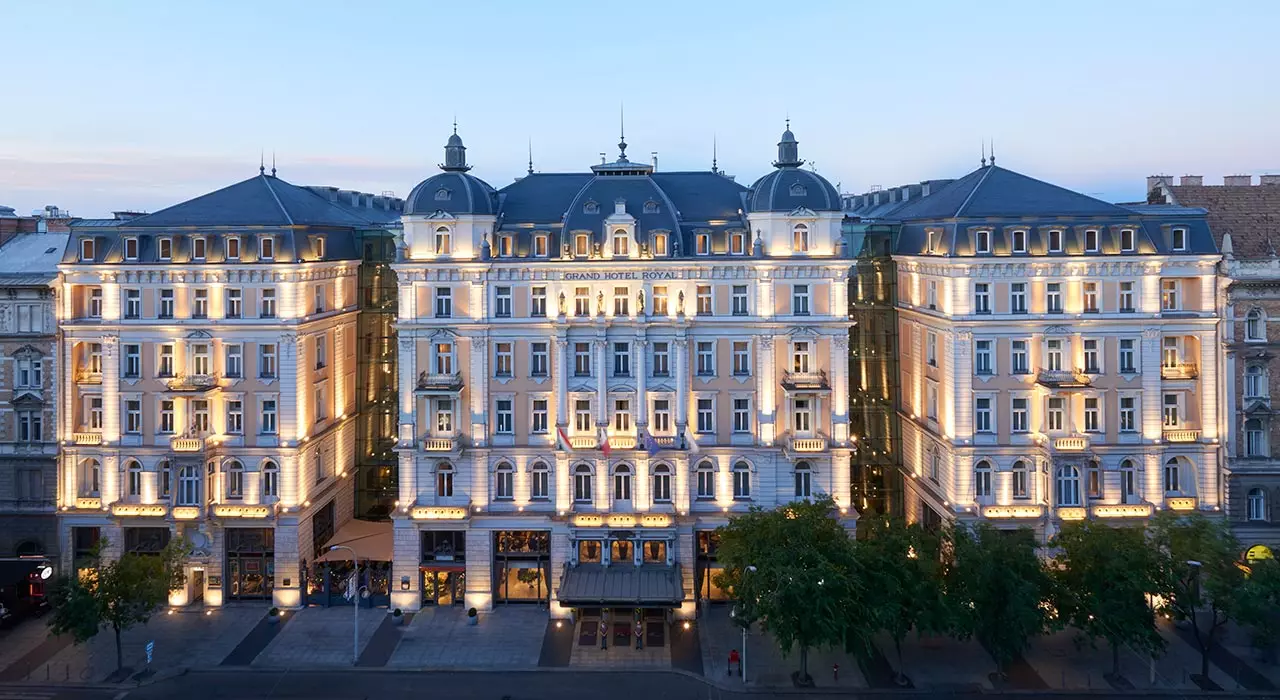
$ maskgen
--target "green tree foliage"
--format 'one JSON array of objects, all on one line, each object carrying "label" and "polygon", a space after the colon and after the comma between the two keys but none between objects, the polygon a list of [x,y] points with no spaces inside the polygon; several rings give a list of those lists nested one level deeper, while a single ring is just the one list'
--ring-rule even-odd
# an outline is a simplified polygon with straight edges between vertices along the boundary
[{"label": "green tree foliage", "polygon": [[1149,597],[1162,591],[1162,568],[1160,554],[1149,545],[1143,528],[1113,527],[1104,523],[1082,521],[1065,525],[1050,545],[1060,551],[1055,558],[1056,567],[1052,573],[1056,584],[1054,603],[1060,620],[1076,628],[1095,646],[1098,639],[1105,639],[1112,651],[1112,674],[1120,675],[1120,648],[1127,646],[1153,657],[1164,649],[1164,639],[1159,635]]},{"label": "green tree foliage", "polygon": [[1251,634],[1251,641],[1255,648],[1264,652],[1273,660],[1280,641],[1280,559],[1261,559],[1250,564],[1251,570],[1240,592],[1237,602],[1236,619],[1247,627]]},{"label": "green tree foliage", "polygon": [[1201,655],[1201,675],[1207,677],[1210,655],[1216,643],[1216,631],[1232,618],[1244,580],[1244,574],[1236,564],[1238,549],[1236,541],[1222,520],[1208,518],[1198,512],[1187,515],[1165,510],[1152,519],[1150,527],[1153,540],[1163,558],[1165,588],[1161,610],[1176,620],[1189,622]]},{"label": "green tree foliage", "polygon": [[909,525],[900,520],[883,518],[860,521],[859,530],[864,537],[856,542],[856,556],[870,578],[867,585],[868,603],[878,628],[891,636],[894,642],[897,661],[896,675],[900,681],[904,678],[904,663],[902,643],[910,632],[936,634],[946,633],[950,626],[949,608],[944,585],[945,568],[943,538],[947,535],[932,533],[917,524]]},{"label": "green tree foliage", "polygon": [[732,518],[729,524],[721,528],[717,558],[724,568],[716,584],[732,590],[738,603],[735,615],[745,623],[760,622],[763,629],[773,636],[785,654],[795,645],[800,650],[800,669],[796,675],[800,683],[812,683],[807,670],[808,649],[841,645],[869,648],[873,629],[863,587],[865,571],[854,555],[853,541],[834,516],[836,504],[828,498],[812,502],[797,502],[772,510],[752,508],[748,513]]},{"label": "green tree foliage", "polygon": [[126,553],[114,562],[102,556],[107,543],[105,539],[99,542],[89,560],[79,563],[84,570],[80,576],[64,577],[52,590],[50,595],[53,611],[50,627],[55,634],[70,633],[77,644],[89,640],[101,630],[110,627],[114,632],[117,656],[117,671],[124,668],[121,640],[121,633],[139,623],[146,623],[157,609],[167,601],[169,592],[180,588],[184,582],[183,562],[190,551],[189,545],[183,540],[171,541],[160,554]]},{"label": "green tree foliage", "polygon": [[983,522],[974,532],[960,527],[955,530],[955,564],[948,570],[947,591],[956,612],[953,634],[959,638],[975,637],[995,659],[997,673],[1002,676],[1007,663],[1027,649],[1032,639],[1048,630],[1051,622],[1047,604],[1051,597],[1051,580],[1037,555],[1034,535],[1030,530],[1000,531]]}]

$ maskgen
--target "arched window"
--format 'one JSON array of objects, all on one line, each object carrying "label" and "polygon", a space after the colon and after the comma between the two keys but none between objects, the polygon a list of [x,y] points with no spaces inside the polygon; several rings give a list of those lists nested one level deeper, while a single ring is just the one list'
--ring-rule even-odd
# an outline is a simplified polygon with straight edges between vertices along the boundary
[{"label": "arched window", "polygon": [[513,499],[514,493],[514,468],[508,463],[503,462],[498,465],[495,475],[495,498],[498,500],[509,500]]},{"label": "arched window", "polygon": [[1261,309],[1254,308],[1247,313],[1245,322],[1246,340],[1259,341],[1266,339],[1265,326]]},{"label": "arched window", "polygon": [[613,492],[615,501],[630,501],[632,498],[632,473],[630,468],[626,465],[619,465],[614,469],[613,478]]},{"label": "arched window", "polygon": [[591,503],[593,499],[592,469],[587,464],[579,464],[574,471],[574,501],[580,503]]},{"label": "arched window", "polygon": [[80,462],[79,478],[80,486],[79,493],[83,496],[96,496],[100,495],[101,487],[101,463],[97,460],[92,458],[88,458]]},{"label": "arched window", "polygon": [[157,465],[157,470],[159,481],[159,498],[166,499],[170,498],[172,490],[172,482],[173,476],[171,464],[168,460],[161,460]]},{"label": "arched window", "polygon": [[1267,456],[1268,451],[1266,441],[1266,434],[1264,430],[1262,421],[1256,418],[1245,421],[1245,455],[1248,457],[1262,457]]},{"label": "arched window", "polygon": [[660,207],[657,201],[650,200],[645,202],[643,211],[647,214],[655,214],[660,213]]},{"label": "arched window", "polygon": [[744,461],[735,462],[732,472],[734,494],[734,498],[738,500],[746,500],[751,498],[751,475],[750,466]]},{"label": "arched window", "polygon": [[209,503],[214,503],[217,495],[217,487],[220,482],[218,468],[218,462],[210,459],[207,463],[205,483],[210,485],[204,495],[206,499]]},{"label": "arched window", "polygon": [[30,557],[39,556],[44,554],[44,547],[38,542],[32,540],[28,540],[20,543],[16,548],[15,552],[17,557]]},{"label": "arched window", "polygon": [[1127,503],[1135,502],[1136,497],[1136,486],[1137,482],[1135,465],[1132,460],[1126,459],[1121,462],[1120,466],[1121,484],[1120,482],[1121,496],[1121,503]]},{"label": "arched window", "polygon": [[1171,458],[1165,463],[1163,472],[1164,482],[1164,489],[1167,494],[1175,494],[1181,492],[1180,466],[1177,458]]},{"label": "arched window", "polygon": [[804,185],[798,183],[794,183],[789,187],[789,192],[791,196],[804,196],[807,194],[807,190]]},{"label": "arched window", "polygon": [[613,248],[613,255],[618,256],[625,256],[629,255],[629,235],[625,229],[616,229],[613,233],[613,238],[612,242]]},{"label": "arched window", "polygon": [[449,498],[453,497],[454,485],[454,470],[451,464],[447,462],[442,462],[437,465],[436,472],[436,496],[442,498]]},{"label": "arched window", "polygon": [[227,464],[227,496],[230,498],[241,498],[244,496],[245,478],[243,464],[237,460],[233,460]]},{"label": "arched window", "polygon": [[141,497],[142,493],[142,465],[135,460],[129,460],[126,465],[127,485],[127,493],[129,497],[136,498]]},{"label": "arched window", "polygon": [[1028,470],[1026,462],[1019,460],[1014,463],[1012,469],[1012,494],[1014,498],[1029,498],[1028,477]]},{"label": "arched window", "polygon": [[804,460],[796,464],[794,471],[794,496],[799,499],[806,499],[811,496],[812,484],[812,472],[810,464]]},{"label": "arched window", "polygon": [[199,467],[192,465],[181,468],[178,479],[177,506],[200,506],[201,494],[201,478]]},{"label": "arched window", "polygon": [[660,503],[667,503],[671,502],[671,469],[665,465],[659,465],[654,468],[653,475],[653,501]]},{"label": "arched window", "polygon": [[439,226],[435,232],[435,247],[436,255],[451,255],[451,232],[449,228],[445,226]]},{"label": "arched window", "polygon": [[809,249],[809,230],[807,224],[796,224],[793,230],[793,252],[807,252]]},{"label": "arched window", "polygon": [[977,499],[986,499],[992,497],[992,470],[989,462],[984,460],[977,463],[974,472],[974,494]]},{"label": "arched window", "polygon": [[545,500],[549,498],[549,469],[545,463],[540,461],[534,463],[531,469],[531,484],[530,488],[531,492],[530,497],[534,500]]},{"label": "arched window", "polygon": [[261,484],[262,496],[265,499],[274,499],[279,497],[279,469],[277,464],[273,460],[269,460],[263,463],[261,470],[261,474],[262,480]]},{"label": "arched window", "polygon": [[1250,521],[1267,521],[1267,513],[1266,492],[1261,488],[1253,488],[1248,492],[1247,499],[1247,519]]},{"label": "arched window", "polygon": [[713,463],[709,461],[703,461],[697,465],[696,472],[696,481],[697,485],[696,498],[699,500],[714,500],[716,489],[715,478],[715,468]]},{"label": "arched window", "polygon": [[1068,465],[1059,468],[1056,477],[1056,500],[1058,506],[1072,507],[1081,505],[1080,478],[1079,467]]},{"label": "arched window", "polygon": [[440,188],[435,192],[434,199],[437,201],[449,201],[451,198],[451,191],[447,188]]},{"label": "arched window", "polygon": [[1249,365],[1246,370],[1244,392],[1245,398],[1258,398],[1266,396],[1266,386],[1264,369],[1259,365]]}]

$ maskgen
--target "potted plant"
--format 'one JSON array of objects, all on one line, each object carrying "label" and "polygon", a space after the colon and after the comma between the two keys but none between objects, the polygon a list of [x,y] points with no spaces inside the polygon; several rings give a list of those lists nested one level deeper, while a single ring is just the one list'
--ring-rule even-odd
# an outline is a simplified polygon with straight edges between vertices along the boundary
[{"label": "potted plant", "polygon": [[391,613],[393,620],[394,625],[403,625],[404,621],[404,615],[402,610],[396,607]]},{"label": "potted plant", "polygon": [[270,624],[276,624],[279,622],[281,615],[281,610],[277,607],[272,607],[268,612],[267,619]]},{"label": "potted plant", "polygon": [[474,607],[470,607],[467,613],[468,617],[468,623],[470,626],[474,626],[478,624],[478,610]]}]

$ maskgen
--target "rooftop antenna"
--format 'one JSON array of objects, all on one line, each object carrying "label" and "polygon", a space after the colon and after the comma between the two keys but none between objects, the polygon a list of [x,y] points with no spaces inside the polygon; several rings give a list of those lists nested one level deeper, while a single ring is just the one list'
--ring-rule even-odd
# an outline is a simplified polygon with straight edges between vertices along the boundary
[{"label": "rooftop antenna", "polygon": [[619,161],[626,161],[625,151],[627,144],[625,141],[625,121],[624,104],[620,102],[620,141],[618,145],[620,150]]},{"label": "rooftop antenna", "polygon": [[528,154],[528,171],[527,169],[528,176],[534,174],[532,153],[531,138],[529,139]]},{"label": "rooftop antenna", "polygon": [[456,135],[457,133],[457,125],[456,112],[453,118],[453,134]]},{"label": "rooftop antenna", "polygon": [[271,173],[272,176],[275,177],[277,172],[276,167],[276,155],[273,149],[273,157]]},{"label": "rooftop antenna", "polygon": [[718,174],[718,147],[717,136],[713,133],[713,155],[712,172]]},{"label": "rooftop antenna", "polygon": [[260,175],[265,173],[265,151],[262,149],[260,149]]},{"label": "rooftop antenna", "polygon": [[985,168],[987,164],[986,151],[986,141],[982,139],[982,151],[981,166]]}]

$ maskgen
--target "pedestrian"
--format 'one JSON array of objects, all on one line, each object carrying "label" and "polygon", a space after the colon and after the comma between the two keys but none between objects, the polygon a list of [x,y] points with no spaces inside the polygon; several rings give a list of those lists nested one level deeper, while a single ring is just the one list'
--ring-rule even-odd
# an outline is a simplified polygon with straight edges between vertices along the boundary
[{"label": "pedestrian", "polygon": [[642,650],[643,627],[642,623],[636,623],[634,632],[635,638],[635,650]]},{"label": "pedestrian", "polygon": [[735,664],[740,675],[741,671],[741,665],[740,656],[738,650],[734,649],[729,653],[728,662],[728,666],[726,670],[726,676],[732,676]]},{"label": "pedestrian", "polygon": [[602,619],[599,624],[599,631],[601,642],[601,649],[603,650],[607,649],[607,638],[608,626],[606,622]]}]

